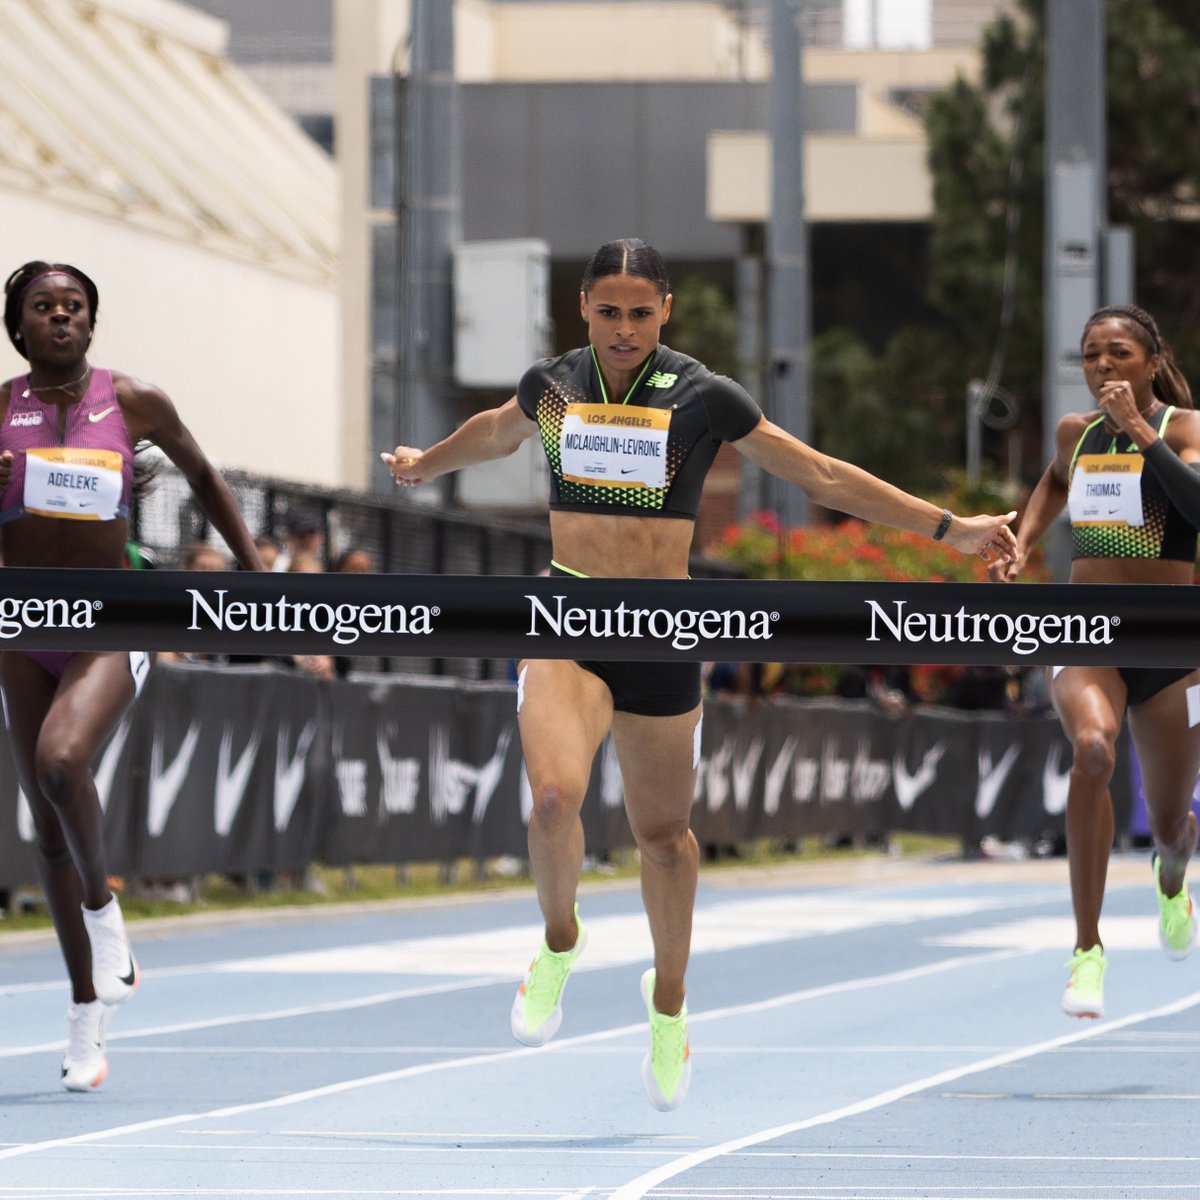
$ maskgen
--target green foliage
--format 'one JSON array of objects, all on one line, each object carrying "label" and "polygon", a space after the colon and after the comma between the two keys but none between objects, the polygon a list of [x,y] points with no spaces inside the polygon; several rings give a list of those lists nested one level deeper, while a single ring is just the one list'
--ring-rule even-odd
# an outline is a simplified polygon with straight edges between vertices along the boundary
[{"label": "green foliage", "polygon": [[894,335],[881,356],[876,357],[857,335],[846,329],[834,329],[812,340],[812,366],[815,442],[824,453],[852,462],[909,490],[941,488],[947,464],[961,458],[965,398],[957,393],[963,369],[961,352],[947,332],[906,326]]},{"label": "green foliage", "polygon": [[[1002,288],[1007,198],[1014,157],[1019,167],[1015,198],[1020,212],[1015,312],[1002,384],[1023,400],[1022,422],[1029,441],[1036,440],[1042,393],[1042,316],[1044,192],[1044,1],[1022,0],[1020,15],[1003,14],[985,32],[980,85],[959,78],[927,107],[925,117],[935,208],[931,248],[931,300],[961,332],[970,375],[984,376],[997,337]],[[1188,376],[1200,368],[1200,246],[1195,224],[1200,187],[1200,8],[1193,0],[1107,0],[1107,135],[1110,220],[1135,228],[1137,301],[1155,315]]]},{"label": "green foliage", "polygon": [[673,304],[672,315],[663,339],[674,349],[702,362],[712,371],[734,378],[738,376],[737,340],[738,330],[737,313],[731,301],[716,284],[697,276],[688,276],[672,288]]}]

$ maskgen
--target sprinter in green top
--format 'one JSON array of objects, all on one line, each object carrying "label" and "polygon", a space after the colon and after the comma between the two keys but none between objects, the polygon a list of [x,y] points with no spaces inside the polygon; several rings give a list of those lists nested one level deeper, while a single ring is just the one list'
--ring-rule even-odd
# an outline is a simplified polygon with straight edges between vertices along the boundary
[{"label": "sprinter in green top", "polygon": [[[582,281],[579,307],[588,331],[588,346],[532,366],[507,404],[473,416],[451,435],[426,451],[401,445],[383,456],[398,483],[409,485],[513,453],[525,440],[539,435],[552,471],[551,526],[555,570],[587,577],[637,579],[685,579],[703,478],[723,440],[763,469],[798,486],[823,507],[943,539],[962,553],[1008,558],[1016,545],[1005,516],[960,517],[902,491],[851,465],[822,455],[767,419],[741,387],[659,343],[673,305],[664,263],[654,248],[635,238],[606,243],[591,258]],[[510,1020],[515,1037],[527,1045],[544,1045],[562,1024],[562,989],[587,937],[577,914],[576,891],[584,850],[580,811],[596,751],[610,730],[622,773],[627,814],[640,854],[644,897],[656,959],[641,981],[652,1034],[641,1074],[650,1102],[661,1111],[677,1108],[687,1093],[691,1071],[686,1032],[685,981],[699,853],[688,824],[701,740],[699,663],[594,663],[536,660],[519,664],[518,721],[534,805],[528,832],[530,858],[546,932],[514,1001]]]}]

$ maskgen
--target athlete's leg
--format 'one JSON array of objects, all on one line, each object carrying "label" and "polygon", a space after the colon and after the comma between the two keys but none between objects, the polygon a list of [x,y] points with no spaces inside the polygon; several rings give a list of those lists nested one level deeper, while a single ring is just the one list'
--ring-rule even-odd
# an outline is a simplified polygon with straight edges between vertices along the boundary
[{"label": "athlete's leg", "polygon": [[20,785],[30,806],[36,834],[39,877],[70,980],[74,1004],[94,1002],[90,943],[81,913],[84,891],[57,813],[38,787],[35,757],[38,738],[45,717],[53,703],[58,681],[39,665],[18,652],[0,653],[0,683],[3,689],[10,744]]},{"label": "athlete's leg", "polygon": [[80,654],[67,666],[38,734],[34,764],[38,790],[48,800],[58,818],[83,886],[83,904],[90,909],[102,908],[111,898],[104,845],[102,811],[90,767],[97,751],[135,695],[135,683],[130,671],[129,655],[123,653]]},{"label": "athlete's leg", "polygon": [[1069,872],[1076,927],[1076,949],[1086,950],[1102,944],[1098,927],[1114,830],[1113,808],[1109,787],[1116,759],[1116,744],[1125,711],[1126,687],[1116,670],[1111,668],[1067,667],[1054,677],[1051,696],[1073,750],[1073,762],[1069,779],[1066,825]]},{"label": "athlete's leg", "polygon": [[564,952],[575,946],[577,930],[573,907],[584,854],[584,835],[579,815],[590,777],[594,756],[612,722],[612,699],[606,683],[571,661],[527,660],[519,665],[518,715],[523,754],[533,796],[533,810],[527,830],[531,869],[546,927],[546,943],[553,952]]},{"label": "athlete's leg", "polygon": [[1186,868],[1197,844],[1197,826],[1191,803],[1200,767],[1200,725],[1190,725],[1186,689],[1200,685],[1199,669],[1129,710],[1129,722],[1141,769],[1149,826],[1160,861],[1159,882],[1165,896],[1175,896],[1182,890]]},{"label": "athlete's leg", "polygon": [[688,825],[696,780],[698,737],[701,709],[677,716],[655,717],[618,712],[613,721],[614,745],[621,769],[627,814],[641,857],[642,893],[655,948],[654,1006],[659,1013],[674,1014],[682,1010],[685,994],[684,977],[689,956],[699,857],[697,842]]}]

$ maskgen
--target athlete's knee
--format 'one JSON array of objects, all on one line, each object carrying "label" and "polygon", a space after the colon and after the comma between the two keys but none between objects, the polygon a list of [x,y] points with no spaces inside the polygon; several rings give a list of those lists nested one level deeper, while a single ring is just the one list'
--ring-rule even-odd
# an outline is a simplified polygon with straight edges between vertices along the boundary
[{"label": "athlete's knee", "polygon": [[659,866],[671,868],[690,856],[692,839],[687,821],[666,823],[634,829],[635,842],[642,856],[649,859]]},{"label": "athlete's knee", "polygon": [[534,789],[534,815],[541,823],[555,825],[572,819],[579,814],[582,804],[582,797],[576,791],[556,782],[545,782]]},{"label": "athlete's knee", "polygon": [[70,852],[64,841],[53,841],[39,837],[36,844],[37,853],[46,867],[50,869],[56,869],[64,867],[72,863]]},{"label": "athlete's knee", "polygon": [[85,779],[90,767],[89,758],[76,752],[69,745],[44,750],[39,749],[35,764],[37,783],[43,795],[56,806],[69,802]]},{"label": "athlete's knee", "polygon": [[1115,770],[1116,756],[1115,738],[1103,730],[1097,729],[1088,731],[1078,736],[1073,746],[1074,758],[1072,773],[1093,784],[1107,784]]}]

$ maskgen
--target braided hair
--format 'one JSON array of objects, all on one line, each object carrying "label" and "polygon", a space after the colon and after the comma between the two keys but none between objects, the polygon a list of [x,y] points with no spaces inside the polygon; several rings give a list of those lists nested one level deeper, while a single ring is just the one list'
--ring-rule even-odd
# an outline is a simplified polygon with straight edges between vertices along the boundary
[{"label": "braided hair", "polygon": [[60,274],[68,276],[77,282],[87,298],[89,329],[94,330],[99,304],[99,294],[96,284],[81,270],[69,264],[34,260],[26,263],[11,273],[4,285],[5,298],[4,321],[10,342],[22,357],[29,359],[20,330],[23,298],[30,285],[39,277],[48,274]]},{"label": "braided hair", "polygon": [[1143,309],[1134,305],[1113,305],[1102,307],[1091,315],[1085,325],[1082,341],[1086,339],[1088,330],[1101,321],[1119,320],[1150,353],[1159,357],[1160,365],[1151,382],[1153,394],[1162,403],[1182,408],[1195,408],[1190,387],[1177,362],[1170,346],[1162,335],[1153,317]]}]

